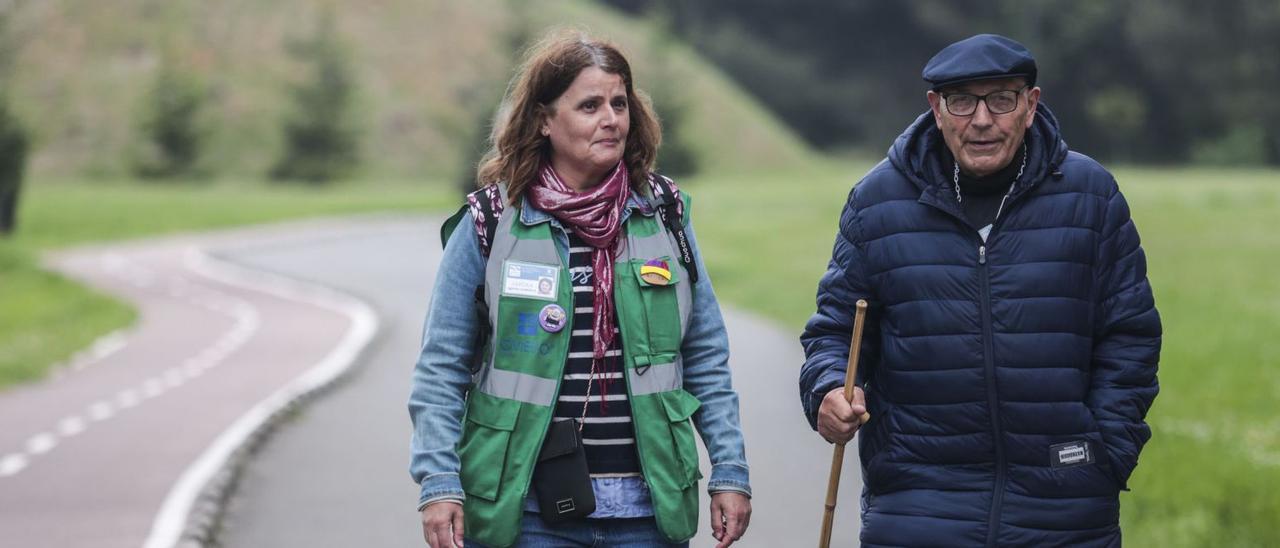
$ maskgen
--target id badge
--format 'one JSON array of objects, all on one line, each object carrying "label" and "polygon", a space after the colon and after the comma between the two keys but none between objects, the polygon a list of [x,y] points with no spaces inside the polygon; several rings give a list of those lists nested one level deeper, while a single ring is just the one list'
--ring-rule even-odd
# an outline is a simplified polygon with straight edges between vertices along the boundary
[{"label": "id badge", "polygon": [[502,294],[504,295],[555,301],[558,295],[559,267],[539,264],[514,261],[505,261],[503,268]]}]

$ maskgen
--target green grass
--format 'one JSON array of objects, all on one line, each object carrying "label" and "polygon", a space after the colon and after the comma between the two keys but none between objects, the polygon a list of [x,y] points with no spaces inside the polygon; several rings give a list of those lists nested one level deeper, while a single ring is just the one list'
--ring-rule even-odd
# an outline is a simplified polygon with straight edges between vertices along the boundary
[{"label": "green grass", "polygon": [[20,230],[15,237],[0,241],[0,299],[4,312],[0,316],[0,387],[42,378],[51,364],[59,363],[103,334],[130,325],[136,316],[131,307],[37,267],[39,252],[60,246],[313,216],[395,210],[444,210],[458,201],[443,185],[378,184],[340,185],[321,191],[299,186],[271,186],[243,183],[226,183],[204,186],[147,185],[94,182],[64,182],[31,185],[20,210]]},{"label": "green grass", "polygon": [[[1280,511],[1280,348],[1280,235],[1280,171],[1184,169],[1119,169],[1116,174],[1142,236],[1164,332],[1160,377],[1162,391],[1147,419],[1155,432],[1130,483],[1132,491],[1122,494],[1122,522],[1127,543],[1136,546],[1280,546],[1280,531],[1273,524]],[[693,217],[708,265],[721,298],[770,317],[796,335],[814,309],[815,286],[829,259],[838,216],[848,191],[869,166],[817,165],[810,172],[723,178],[709,177],[685,181],[695,198]]]},{"label": "green grass", "polygon": [[93,291],[36,267],[33,253],[10,243],[0,243],[0,299],[5,313],[0,314],[0,387],[41,378],[52,363],[65,359],[73,352],[87,345],[101,335],[132,323],[136,316],[132,309]]}]

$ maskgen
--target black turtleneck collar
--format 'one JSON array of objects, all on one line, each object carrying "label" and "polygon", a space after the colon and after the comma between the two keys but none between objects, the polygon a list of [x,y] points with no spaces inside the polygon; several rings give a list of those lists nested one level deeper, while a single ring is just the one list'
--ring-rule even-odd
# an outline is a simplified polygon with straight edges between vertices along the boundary
[{"label": "black turtleneck collar", "polygon": [[[959,184],[963,195],[980,195],[1003,194],[1007,191],[1022,167],[1026,149],[1026,145],[1018,147],[1017,152],[1009,164],[996,172],[983,177],[976,177],[966,174],[962,169],[959,175]],[[949,150],[945,148],[944,161],[948,163],[949,171],[954,168],[954,158]]]}]

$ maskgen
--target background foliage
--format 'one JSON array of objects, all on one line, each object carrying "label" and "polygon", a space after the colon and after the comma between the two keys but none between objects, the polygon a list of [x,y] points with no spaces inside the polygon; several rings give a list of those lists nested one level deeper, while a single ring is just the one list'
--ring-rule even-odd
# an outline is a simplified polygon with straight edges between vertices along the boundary
[{"label": "background foliage", "polygon": [[725,70],[815,146],[828,150],[855,148],[880,154],[914,116],[926,109],[920,71],[931,56],[947,44],[983,31],[1004,34],[1023,42],[1037,57],[1044,100],[1061,120],[1072,147],[1100,159],[1154,163],[1194,162],[1229,165],[1280,165],[1280,103],[1269,97],[1280,81],[1280,3],[1268,0],[1227,0],[1216,2],[1145,0],[911,0],[896,2],[798,0],[782,3],[765,0],[605,0],[631,13],[662,13],[672,22],[676,33]]}]

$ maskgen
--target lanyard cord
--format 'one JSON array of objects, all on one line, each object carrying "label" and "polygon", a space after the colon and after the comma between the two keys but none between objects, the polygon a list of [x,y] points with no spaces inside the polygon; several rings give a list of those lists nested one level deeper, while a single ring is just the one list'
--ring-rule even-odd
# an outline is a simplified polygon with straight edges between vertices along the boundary
[{"label": "lanyard cord", "polygon": [[[1016,184],[1024,173],[1027,161],[1027,146],[1024,139],[1023,148],[1022,161],[1017,174],[1002,199],[996,213],[995,219],[998,219],[1008,198],[1012,193]],[[962,197],[959,182],[959,176],[960,170],[958,162],[953,162],[953,182],[957,203],[962,203]]]}]

